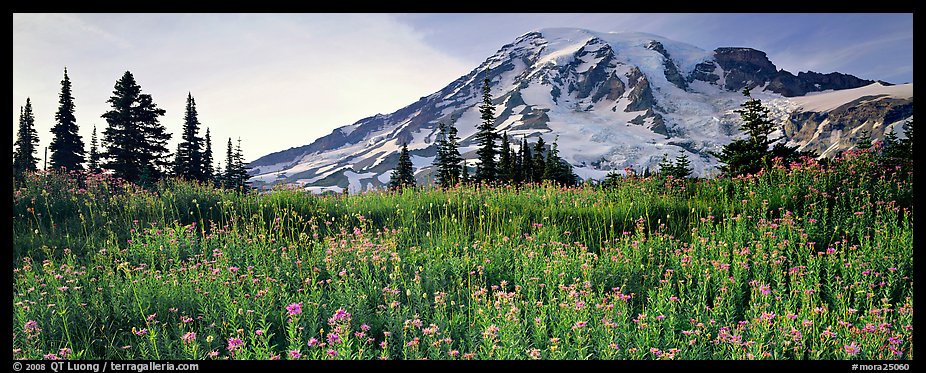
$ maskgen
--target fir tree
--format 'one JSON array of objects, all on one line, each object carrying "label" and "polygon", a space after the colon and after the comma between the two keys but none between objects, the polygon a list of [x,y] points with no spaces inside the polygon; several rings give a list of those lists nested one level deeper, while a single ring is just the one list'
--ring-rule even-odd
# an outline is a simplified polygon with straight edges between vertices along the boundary
[{"label": "fir tree", "polygon": [[97,135],[97,129],[95,124],[93,128],[91,140],[91,144],[88,163],[88,170],[93,173],[97,173],[101,172],[100,163],[100,155],[98,147],[99,143]]},{"label": "fir tree", "polygon": [[223,178],[219,184],[229,189],[244,189],[249,188],[248,175],[243,159],[243,153],[241,147],[241,139],[239,138],[237,142],[237,147],[233,147],[232,139],[230,137],[227,143],[225,169]]},{"label": "fir tree", "polygon": [[720,168],[723,173],[734,176],[757,172],[766,166],[771,161],[768,146],[775,141],[767,138],[775,129],[775,124],[768,119],[769,110],[761,104],[761,100],[752,98],[748,87],[743,89],[743,94],[747,97],[747,101],[741,105],[741,109],[734,110],[741,116],[742,123],[740,129],[748,134],[748,138],[735,140],[723,148],[721,154],[716,155],[723,164]]},{"label": "fir tree", "polygon": [[49,147],[51,151],[50,162],[52,168],[63,168],[67,170],[82,170],[85,155],[84,144],[79,134],[74,113],[75,108],[74,101],[71,91],[71,84],[65,68],[59,96],[59,107],[55,117],[56,121],[51,130],[53,137]]},{"label": "fir tree", "polygon": [[513,157],[511,153],[511,147],[507,132],[502,134],[502,142],[499,151],[500,157],[497,168],[497,179],[502,182],[506,183],[514,181],[514,172]]},{"label": "fir tree", "polygon": [[570,186],[577,184],[577,176],[573,174],[571,164],[560,158],[556,141],[551,144],[551,148],[547,154],[544,170],[544,179],[552,181],[557,184]]},{"label": "fir tree", "polygon": [[248,182],[249,177],[243,155],[240,138],[238,138],[234,154],[234,163],[235,167],[234,172],[234,181],[236,189],[245,189],[250,187],[249,180]]},{"label": "fir tree", "polygon": [[103,166],[113,171],[114,175],[131,182],[149,182],[161,177],[164,169],[172,163],[168,158],[167,142],[171,136],[159,122],[159,118],[165,114],[165,110],[157,108],[150,95],[141,93],[141,89],[130,72],[126,71],[124,75],[116,82],[113,94],[107,102],[111,104],[112,109],[101,116],[109,123],[103,134],[103,143],[107,149],[101,154],[106,160]]},{"label": "fir tree", "polygon": [[672,162],[668,158],[668,154],[664,154],[662,158],[658,165],[659,170],[658,173],[659,175],[665,177],[674,175],[674,166]]},{"label": "fir tree", "polygon": [[471,182],[470,176],[469,173],[469,168],[465,161],[465,159],[462,163],[461,168],[461,173],[460,182],[463,184],[467,184]]},{"label": "fir tree", "polygon": [[204,138],[205,144],[205,149],[203,153],[202,161],[203,165],[202,168],[203,170],[204,180],[214,182],[215,176],[217,172],[213,167],[213,159],[212,142],[211,137],[210,130],[208,127]]},{"label": "fir tree", "polygon": [[452,120],[449,125],[442,122],[439,125],[439,132],[436,144],[437,148],[437,155],[434,162],[436,173],[436,177],[438,185],[443,188],[448,188],[457,184],[460,179],[460,162],[462,159],[459,153],[457,131],[453,124]]},{"label": "fir tree", "polygon": [[869,150],[872,146],[872,139],[870,135],[870,132],[866,130],[862,130],[856,142],[856,148],[860,150]]},{"label": "fir tree", "polygon": [[687,155],[683,152],[680,156],[676,158],[675,163],[672,169],[672,176],[677,179],[683,179],[687,178],[691,175],[692,169],[690,166],[690,161]]},{"label": "fir tree", "polygon": [[608,172],[605,178],[602,182],[602,186],[607,188],[616,186],[618,184],[622,177],[616,170],[612,170]]},{"label": "fir tree", "polygon": [[37,133],[34,127],[34,116],[30,98],[27,98],[25,108],[21,107],[21,112],[19,120],[18,136],[15,144],[16,148],[13,155],[13,173],[16,178],[21,179],[27,171],[36,171],[38,160],[36,156],[39,141]]},{"label": "fir tree", "polygon": [[519,184],[523,178],[522,170],[521,157],[520,153],[513,151],[515,150],[511,148],[509,156],[511,159],[511,163],[510,178],[513,184]]},{"label": "fir tree", "polygon": [[545,144],[543,138],[539,136],[537,144],[535,143],[533,152],[532,179],[533,182],[540,183],[544,180],[544,173],[546,165],[544,153],[546,153]]},{"label": "fir tree", "polygon": [[176,152],[174,153],[175,157],[172,166],[172,174],[177,177],[181,177],[183,164],[182,157],[182,146],[178,143]]},{"label": "fir tree", "polygon": [[525,136],[525,138],[522,138],[521,147],[521,177],[523,182],[528,183],[535,181],[533,171],[534,161],[532,156],[530,147]]},{"label": "fir tree", "polygon": [[391,176],[389,184],[389,188],[395,190],[400,190],[406,187],[414,187],[416,183],[415,181],[413,167],[407,147],[407,143],[403,143],[399,158],[398,163]]},{"label": "fir tree", "polygon": [[883,169],[890,170],[899,169],[903,175],[912,168],[913,152],[913,120],[911,119],[904,123],[903,128],[906,138],[900,139],[895,135],[893,130],[889,128],[884,139],[884,144],[880,153],[879,158]]},{"label": "fir tree", "polygon": [[223,175],[221,185],[227,188],[235,188],[234,181],[235,183],[235,158],[232,140],[228,138],[226,153],[225,170]]},{"label": "fir tree", "polygon": [[492,103],[489,84],[488,70],[487,69],[483,84],[483,101],[479,109],[481,116],[482,123],[477,127],[477,132],[475,138],[479,146],[477,152],[477,156],[480,162],[477,167],[475,177],[475,181],[479,183],[496,181],[497,177],[495,139],[497,135],[494,131],[495,109]]},{"label": "fir tree", "polygon": [[199,137],[198,134],[200,124],[196,107],[195,100],[190,93],[188,93],[181,141],[178,146],[176,161],[176,175],[184,179],[202,181],[206,181],[203,158],[203,138]]}]

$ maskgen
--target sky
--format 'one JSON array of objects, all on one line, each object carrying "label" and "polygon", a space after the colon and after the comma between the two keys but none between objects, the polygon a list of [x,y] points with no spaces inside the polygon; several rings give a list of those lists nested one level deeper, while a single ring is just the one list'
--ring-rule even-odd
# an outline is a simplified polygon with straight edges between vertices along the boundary
[{"label": "sky", "polygon": [[246,162],[270,153],[307,144],[341,126],[378,113],[390,113],[436,91],[476,67],[503,46],[523,34],[546,27],[575,27],[604,32],[638,31],[655,34],[707,50],[729,46],[751,47],[766,52],[776,67],[790,71],[843,72],[867,79],[904,83],[913,81],[913,13],[765,14],[708,13],[606,14],[533,13],[345,14],[65,14],[13,13],[13,138],[15,142],[20,107],[31,97],[38,132],[40,168],[43,157],[42,151],[50,142],[63,72],[66,66],[75,99],[77,123],[88,150],[94,124],[101,138],[107,123],[100,116],[106,112],[115,81],[130,70],[144,92],[152,95],[155,103],[167,112],[160,122],[174,135],[168,149],[177,149],[187,93],[195,97],[200,123],[211,130],[217,161],[223,162],[226,140],[241,138]]}]

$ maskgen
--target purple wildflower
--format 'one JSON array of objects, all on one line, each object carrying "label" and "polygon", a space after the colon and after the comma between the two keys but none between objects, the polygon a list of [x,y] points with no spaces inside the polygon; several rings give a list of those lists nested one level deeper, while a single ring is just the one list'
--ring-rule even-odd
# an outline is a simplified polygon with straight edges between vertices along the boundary
[{"label": "purple wildflower", "polygon": [[843,346],[844,350],[849,356],[853,356],[857,355],[861,351],[859,347],[856,342],[853,341],[850,345],[845,345]]},{"label": "purple wildflower", "polygon": [[301,305],[301,303],[293,303],[285,307],[288,313],[288,315],[293,316],[297,315],[302,314]]},{"label": "purple wildflower", "polygon": [[233,337],[228,339],[228,343],[227,350],[232,351],[238,350],[242,347],[243,343],[242,339],[235,337]]}]

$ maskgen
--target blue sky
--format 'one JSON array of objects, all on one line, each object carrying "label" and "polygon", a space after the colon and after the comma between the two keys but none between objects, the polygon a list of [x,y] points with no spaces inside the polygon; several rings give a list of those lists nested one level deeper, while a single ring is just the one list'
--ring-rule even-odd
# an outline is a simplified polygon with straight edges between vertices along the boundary
[{"label": "blue sky", "polygon": [[214,145],[221,148],[228,137],[241,138],[247,161],[269,153],[309,143],[335,128],[374,114],[391,112],[437,90],[470,70],[521,34],[544,27],[576,27],[599,31],[644,31],[709,50],[723,46],[746,46],[765,51],[776,67],[791,71],[844,72],[864,78],[900,83],[913,81],[913,17],[911,13],[839,14],[667,14],[489,14],[467,13],[463,14],[13,14],[13,106],[14,140],[19,110],[29,96],[33,101],[41,147],[49,144],[63,68],[67,66],[73,87],[81,133],[88,145],[93,124],[102,132],[106,124],[100,117],[116,80],[129,69],[140,84],[168,114],[161,121],[178,138],[186,93],[191,92],[196,99],[201,122],[212,129]]}]

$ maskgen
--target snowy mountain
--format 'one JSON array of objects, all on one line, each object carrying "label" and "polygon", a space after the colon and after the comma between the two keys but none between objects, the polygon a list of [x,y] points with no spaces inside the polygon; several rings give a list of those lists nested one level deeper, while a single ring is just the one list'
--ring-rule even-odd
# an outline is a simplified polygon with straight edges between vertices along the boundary
[{"label": "snowy mountain", "polygon": [[360,191],[376,188],[388,182],[402,143],[407,141],[419,183],[431,182],[431,165],[436,154],[434,143],[439,122],[455,120],[461,139],[461,152],[472,167],[476,162],[474,137],[479,118],[482,85],[487,69],[496,116],[495,128],[518,141],[524,136],[532,143],[540,136],[548,143],[556,141],[562,157],[571,163],[579,177],[600,179],[613,169],[622,173],[627,166],[640,170],[655,167],[665,153],[673,157],[687,152],[697,176],[715,173],[716,159],[709,155],[739,135],[738,115],[733,112],[745,100],[740,90],[746,86],[773,111],[789,143],[827,153],[851,147],[859,130],[866,129],[876,137],[912,115],[912,84],[892,86],[839,73],[822,74],[811,72],[793,74],[776,68],[763,52],[748,48],[719,48],[711,52],[655,35],[640,33],[600,33],[586,30],[558,28],[527,33],[501,49],[475,69],[440,90],[391,114],[378,114],[337,129],[310,144],[266,155],[250,163],[251,182],[258,186],[274,183],[297,183],[312,191]]}]

